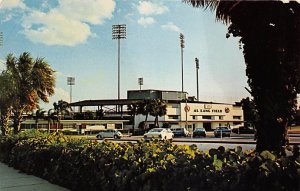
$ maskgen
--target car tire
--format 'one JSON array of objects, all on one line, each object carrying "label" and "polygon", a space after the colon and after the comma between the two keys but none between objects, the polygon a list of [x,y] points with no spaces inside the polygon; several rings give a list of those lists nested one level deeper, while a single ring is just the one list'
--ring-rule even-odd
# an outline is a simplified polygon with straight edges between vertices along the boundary
[{"label": "car tire", "polygon": [[103,136],[99,135],[95,138],[100,139],[102,139],[102,137]]},{"label": "car tire", "polygon": [[115,134],[113,138],[115,139],[118,139],[118,136],[116,135]]}]

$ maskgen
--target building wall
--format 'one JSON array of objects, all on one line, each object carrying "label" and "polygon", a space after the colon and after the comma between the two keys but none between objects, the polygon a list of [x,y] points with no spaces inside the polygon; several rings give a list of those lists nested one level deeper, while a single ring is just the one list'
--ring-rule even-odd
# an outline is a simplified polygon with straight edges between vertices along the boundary
[{"label": "building wall", "polygon": [[171,91],[153,90],[130,90],[128,91],[127,92],[127,99],[152,99],[171,100],[176,100],[180,101],[181,100],[186,99],[187,93],[185,92]]},{"label": "building wall", "polygon": [[[190,130],[199,127],[204,127],[208,130],[212,130],[219,126],[227,126],[232,127],[235,125],[242,124],[244,120],[243,115],[243,111],[241,107],[230,104],[205,103],[187,103],[184,102],[180,103],[174,104],[167,103],[167,113],[164,117],[159,117],[160,127],[164,123],[168,123],[172,125],[172,127],[182,127],[187,126]],[[135,118],[136,129],[140,122],[145,120],[145,116],[139,115]],[[154,117],[148,115],[148,124],[153,124],[155,119]],[[189,109],[185,110],[185,107]]]}]

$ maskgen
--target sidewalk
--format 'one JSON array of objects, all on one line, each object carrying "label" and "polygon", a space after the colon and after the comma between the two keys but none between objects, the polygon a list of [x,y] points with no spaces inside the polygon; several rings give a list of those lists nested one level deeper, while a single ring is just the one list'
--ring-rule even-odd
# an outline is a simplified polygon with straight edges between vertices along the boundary
[{"label": "sidewalk", "polygon": [[39,190],[48,191],[68,191],[68,189],[52,184],[45,180],[34,176],[32,175],[28,175],[20,172],[11,167],[9,167],[5,164],[0,162],[0,191],[41,191]]}]

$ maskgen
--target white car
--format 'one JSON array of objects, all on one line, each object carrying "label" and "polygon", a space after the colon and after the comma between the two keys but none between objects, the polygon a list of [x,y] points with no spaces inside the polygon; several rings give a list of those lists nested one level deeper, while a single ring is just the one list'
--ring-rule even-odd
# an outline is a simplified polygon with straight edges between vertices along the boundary
[{"label": "white car", "polygon": [[178,127],[176,128],[171,128],[171,130],[174,134],[174,136],[186,136],[184,137],[188,136],[189,132],[188,131],[185,127]]},{"label": "white car", "polygon": [[159,128],[154,128],[152,129],[148,132],[144,134],[144,139],[151,139],[151,138],[163,140],[172,140],[174,136],[173,132],[169,129]]},{"label": "white car", "polygon": [[124,136],[122,134],[122,133],[116,129],[108,129],[104,130],[101,130],[96,136],[97,139],[110,138],[119,139]]}]

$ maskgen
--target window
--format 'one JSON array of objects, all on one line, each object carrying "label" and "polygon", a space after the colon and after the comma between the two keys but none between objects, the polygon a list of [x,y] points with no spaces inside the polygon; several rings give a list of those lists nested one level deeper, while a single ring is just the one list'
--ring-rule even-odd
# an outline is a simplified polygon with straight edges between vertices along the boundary
[{"label": "window", "polygon": [[233,116],[233,119],[238,120],[242,119],[241,118],[241,116]]},{"label": "window", "polygon": [[223,116],[219,116],[219,120],[223,120],[224,119]]},{"label": "window", "polygon": [[212,116],[202,116],[202,119],[212,119]]},{"label": "window", "polygon": [[171,119],[179,119],[179,116],[177,115],[169,115],[168,118]]},{"label": "window", "polygon": [[192,116],[192,120],[193,118],[195,121],[196,117],[197,116]]}]

